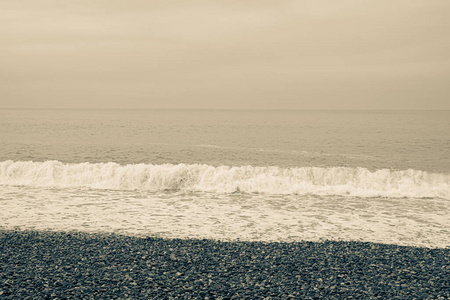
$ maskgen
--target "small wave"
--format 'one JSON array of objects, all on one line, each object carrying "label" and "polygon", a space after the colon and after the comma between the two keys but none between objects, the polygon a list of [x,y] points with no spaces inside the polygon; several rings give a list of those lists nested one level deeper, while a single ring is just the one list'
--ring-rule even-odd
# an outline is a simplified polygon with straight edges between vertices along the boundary
[{"label": "small wave", "polygon": [[136,164],[122,165],[115,163],[89,163],[67,164],[57,161],[34,162],[30,161],[8,161],[0,162],[0,185],[16,185],[46,187],[83,187],[104,189],[160,191],[168,190],[195,191],[222,193],[232,193],[237,191],[243,193],[318,195],[345,195],[363,197],[396,197],[437,198],[450,199],[450,174],[433,173],[417,170],[395,170],[383,169],[372,171],[365,168],[335,167],[302,167],[292,168],[241,166],[236,167],[226,166],[217,167],[201,164]]}]

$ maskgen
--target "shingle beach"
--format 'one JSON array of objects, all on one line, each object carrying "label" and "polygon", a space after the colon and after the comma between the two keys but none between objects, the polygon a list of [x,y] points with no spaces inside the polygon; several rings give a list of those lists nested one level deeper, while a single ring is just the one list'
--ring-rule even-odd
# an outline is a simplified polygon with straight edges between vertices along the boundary
[{"label": "shingle beach", "polygon": [[90,299],[242,299],[436,299],[450,299],[450,249],[434,249],[356,242],[306,242],[284,243],[242,242],[226,242],[207,240],[191,240],[133,237],[110,234],[91,234],[75,232],[0,231],[0,299]]}]

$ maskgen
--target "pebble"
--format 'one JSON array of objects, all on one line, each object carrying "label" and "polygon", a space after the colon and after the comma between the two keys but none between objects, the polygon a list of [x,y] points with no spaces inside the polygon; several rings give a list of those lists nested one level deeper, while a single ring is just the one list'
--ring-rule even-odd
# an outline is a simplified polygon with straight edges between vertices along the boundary
[{"label": "pebble", "polygon": [[98,299],[279,299],[411,299],[415,298],[450,299],[450,249],[434,249],[370,243],[337,241],[281,243],[251,242],[230,242],[207,240],[130,237],[112,234],[90,234],[78,232],[49,232],[6,230],[0,232],[0,294],[2,299],[28,298],[33,299],[89,298]]}]

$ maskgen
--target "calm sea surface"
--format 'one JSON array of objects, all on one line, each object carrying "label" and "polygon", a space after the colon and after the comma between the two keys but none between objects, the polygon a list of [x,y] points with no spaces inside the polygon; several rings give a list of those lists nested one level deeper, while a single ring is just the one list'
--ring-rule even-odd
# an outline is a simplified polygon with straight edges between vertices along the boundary
[{"label": "calm sea surface", "polygon": [[345,111],[219,110],[0,110],[0,228],[100,231],[126,234],[242,240],[286,241],[332,239],[368,241],[432,247],[450,246],[450,111]]}]

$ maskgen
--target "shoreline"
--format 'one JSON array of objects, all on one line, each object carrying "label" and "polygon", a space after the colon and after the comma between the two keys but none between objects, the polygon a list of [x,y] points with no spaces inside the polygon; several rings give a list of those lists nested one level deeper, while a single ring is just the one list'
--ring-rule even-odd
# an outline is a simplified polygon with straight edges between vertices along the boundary
[{"label": "shoreline", "polygon": [[352,242],[336,241],[279,243],[257,242],[238,242],[186,239],[170,239],[151,237],[136,237],[105,233],[98,233],[7,230],[0,230],[0,298],[10,299],[21,298],[101,298],[164,299],[177,298],[222,299],[263,298],[275,299],[342,298],[389,299],[424,298],[443,299],[450,298],[450,249],[403,246],[365,242]]}]

